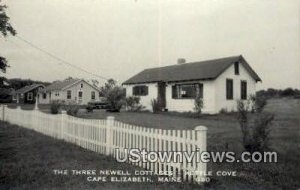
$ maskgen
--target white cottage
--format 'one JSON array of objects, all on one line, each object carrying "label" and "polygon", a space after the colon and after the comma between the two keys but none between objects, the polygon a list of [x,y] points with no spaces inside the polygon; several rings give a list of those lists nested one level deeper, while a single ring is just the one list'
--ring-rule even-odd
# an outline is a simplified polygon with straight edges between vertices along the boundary
[{"label": "white cottage", "polygon": [[53,101],[63,101],[67,103],[74,104],[84,105],[90,102],[98,101],[102,98],[99,95],[99,89],[82,79],[74,79],[70,78],[72,79],[68,79],[61,81],[56,81],[49,85],[39,92],[38,101],[41,104],[49,104]]},{"label": "white cottage", "polygon": [[194,99],[198,94],[202,97],[204,104],[203,113],[213,114],[218,113],[221,109],[225,109],[229,111],[236,110],[236,106],[237,100],[245,100],[249,98],[251,94],[254,95],[256,91],[256,83],[261,80],[260,78],[249,65],[244,58],[241,56],[228,57],[219,59],[189,63],[185,63],[185,59],[180,59],[178,64],[169,66],[149,69],[147,69],[135,75],[123,83],[123,85],[126,89],[126,96],[140,96],[140,102],[146,109],[150,110],[152,109],[151,102],[154,99],[159,100],[164,109],[171,111],[185,112],[194,110]]}]

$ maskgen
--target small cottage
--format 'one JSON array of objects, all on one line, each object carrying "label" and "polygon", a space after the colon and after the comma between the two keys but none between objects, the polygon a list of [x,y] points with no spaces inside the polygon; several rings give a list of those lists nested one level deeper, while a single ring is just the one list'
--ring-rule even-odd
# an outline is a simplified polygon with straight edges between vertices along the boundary
[{"label": "small cottage", "polygon": [[223,109],[230,111],[236,110],[237,104],[237,100],[246,100],[250,98],[250,95],[254,95],[256,91],[256,83],[262,80],[250,66],[241,54],[240,56],[236,56],[198,62],[186,63],[184,59],[179,59],[178,64],[174,65],[156,68],[146,69],[130,78],[123,83],[123,85],[126,89],[126,96],[136,96],[140,97],[140,102],[146,109],[151,110],[152,108],[151,104],[154,99],[158,100],[163,111],[164,110],[183,112],[194,111],[195,98],[199,96],[202,98],[204,106],[202,111],[205,113],[214,114]]},{"label": "small cottage", "polygon": [[39,91],[45,87],[44,85],[40,84],[31,84],[33,85],[29,85],[15,91],[14,96],[16,99],[17,103],[32,104],[34,104],[36,100],[36,95],[37,97],[38,91]]},{"label": "small cottage", "polygon": [[61,81],[56,81],[49,85],[39,92],[39,97],[38,99],[40,104],[49,104],[53,101],[62,101],[66,103],[73,104],[85,105],[89,103],[87,102],[92,102],[99,101],[100,99],[99,93],[100,93],[99,89],[82,79],[75,79],[71,78]]}]

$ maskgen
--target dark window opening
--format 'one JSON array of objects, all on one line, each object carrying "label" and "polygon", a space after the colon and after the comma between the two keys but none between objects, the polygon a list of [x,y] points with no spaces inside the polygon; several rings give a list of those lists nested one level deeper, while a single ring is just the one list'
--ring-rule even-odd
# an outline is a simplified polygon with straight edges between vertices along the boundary
[{"label": "dark window opening", "polygon": [[91,93],[91,99],[94,100],[95,100],[95,92],[93,90]]},{"label": "dark window opening", "polygon": [[136,96],[144,96],[148,95],[148,86],[134,86],[133,89],[133,95]]},{"label": "dark window opening", "polygon": [[226,99],[228,100],[232,100],[233,98],[233,80],[231,79],[226,79]]},{"label": "dark window opening", "polygon": [[175,99],[194,99],[198,94],[202,99],[203,97],[203,84],[182,84],[178,85],[173,85],[172,88],[172,98]]},{"label": "dark window opening", "polygon": [[239,62],[235,62],[234,67],[235,71],[235,75],[239,75]]},{"label": "dark window opening", "polygon": [[43,99],[46,99],[47,98],[47,94],[45,93],[43,93]]},{"label": "dark window opening", "polygon": [[242,100],[246,100],[247,98],[247,82],[245,81],[241,81],[241,98]]},{"label": "dark window opening", "polygon": [[68,90],[67,93],[67,99],[71,99],[71,90]]},{"label": "dark window opening", "polygon": [[83,95],[83,92],[81,91],[79,91],[78,94],[79,99],[81,99]]}]

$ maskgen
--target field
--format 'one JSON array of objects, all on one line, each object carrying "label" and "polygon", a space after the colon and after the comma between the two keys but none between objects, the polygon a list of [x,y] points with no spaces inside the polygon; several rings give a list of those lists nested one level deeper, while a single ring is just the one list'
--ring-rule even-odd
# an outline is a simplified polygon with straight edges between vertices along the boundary
[{"label": "field", "polygon": [[[280,98],[278,99],[270,99],[265,111],[273,113],[275,117],[271,130],[271,138],[270,142],[272,151],[278,152],[278,163],[238,163],[234,164],[224,163],[209,163],[209,170],[215,171],[220,170],[237,171],[240,175],[237,177],[218,177],[214,178],[214,183],[209,184],[214,188],[219,187],[240,188],[249,185],[256,188],[259,186],[269,189],[283,188],[284,189],[295,189],[300,187],[300,166],[299,162],[300,154],[300,116],[300,99]],[[232,151],[239,153],[243,151],[241,140],[242,138],[240,128],[236,118],[236,114],[229,114],[207,115],[196,117],[187,117],[187,114],[156,114],[145,112],[138,112],[140,113],[130,112],[112,113],[102,112],[88,113],[82,112],[79,117],[92,118],[99,118],[103,119],[109,115],[113,115],[118,120],[123,122],[152,128],[173,129],[194,129],[196,126],[203,125],[208,128],[208,150],[213,151]]]},{"label": "field", "polygon": [[[300,151],[300,136],[299,123],[300,103],[299,99],[293,99],[285,98],[283,99],[272,99],[268,101],[268,105],[266,111],[274,113],[275,117],[271,131],[271,150],[278,152],[278,163],[209,163],[208,170],[216,171],[218,170],[237,171],[238,177],[213,177],[211,183],[204,185],[208,189],[296,189],[300,187],[300,168],[299,163]],[[25,168],[24,172],[28,175],[33,175],[29,179],[34,180],[36,176],[34,170],[47,174],[39,176],[39,181],[32,183],[45,184],[41,181],[46,181],[47,187],[51,186],[45,176],[52,176],[50,169],[56,168],[81,166],[82,168],[90,166],[92,167],[105,168],[123,167],[127,169],[132,169],[131,165],[120,165],[106,157],[89,152],[69,144],[47,138],[33,132],[21,129],[16,127],[11,131],[6,128],[1,136],[0,153],[13,154],[9,151],[1,149],[9,147],[15,148],[14,155],[19,156],[15,160],[17,166],[9,166],[16,169],[21,165]],[[239,153],[243,150],[241,143],[241,132],[235,114],[204,115],[199,117],[191,117],[184,114],[167,113],[161,114],[156,114],[145,112],[132,112],[110,113],[99,111],[88,113],[81,111],[78,116],[86,118],[105,118],[110,115],[115,116],[116,120],[132,124],[146,127],[168,129],[193,129],[199,125],[205,125],[208,129],[208,150],[213,151],[233,151]],[[73,179],[56,179],[59,181],[66,180],[66,186],[77,187],[81,187],[98,188],[97,184],[87,184],[82,180],[71,178]],[[7,180],[16,185],[12,178],[20,178],[17,172],[11,175],[11,178],[0,176],[0,180]],[[165,188],[170,184],[158,186],[151,184],[147,184],[145,188]],[[19,184],[23,182],[28,183],[28,178],[21,178]],[[122,187],[115,184],[105,184],[115,188]],[[11,139],[3,139],[7,131]],[[59,187],[57,181],[53,180],[52,185]],[[135,187],[139,189],[137,185],[129,186],[121,186],[131,188]],[[83,157],[81,164],[75,161]],[[1,175],[3,175],[3,165],[1,166]],[[3,157],[1,154],[0,158],[2,163]],[[41,164],[48,161],[48,165]],[[36,161],[37,163],[30,163],[30,161]],[[9,161],[5,158],[5,164]],[[174,188],[182,188],[175,185]],[[29,155],[25,153],[29,151]],[[31,168],[27,166],[31,164]],[[79,182],[79,186],[75,185]]]}]

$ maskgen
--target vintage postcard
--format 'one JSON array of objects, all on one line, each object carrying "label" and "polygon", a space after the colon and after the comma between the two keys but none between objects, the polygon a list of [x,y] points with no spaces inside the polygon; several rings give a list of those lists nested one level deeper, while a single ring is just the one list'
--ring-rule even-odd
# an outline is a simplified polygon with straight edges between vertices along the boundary
[{"label": "vintage postcard", "polygon": [[300,190],[300,30],[300,0],[121,0],[0,0],[0,189],[31,189],[84,189],[234,189],[238,190],[263,189]]}]

